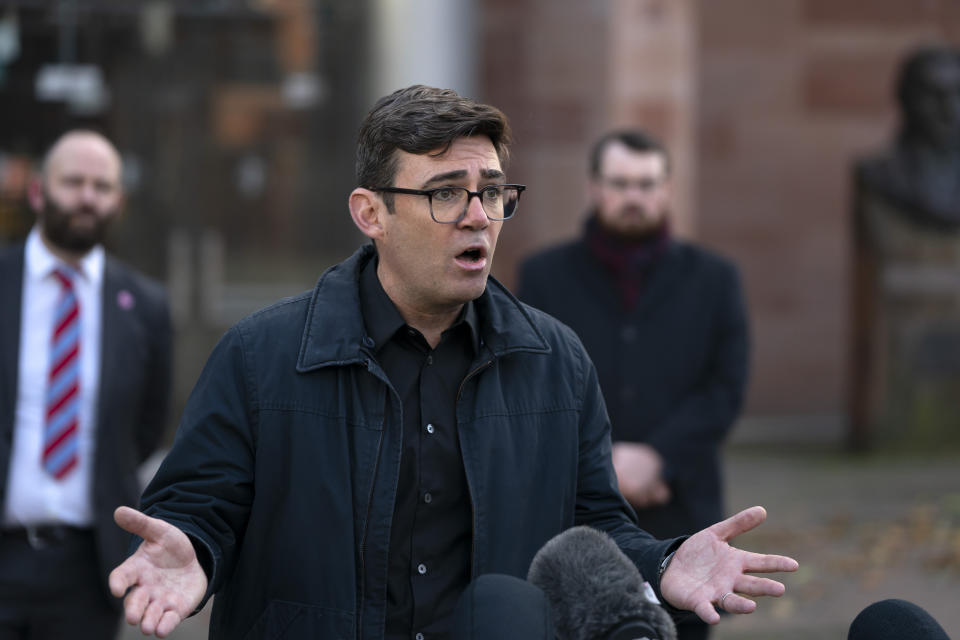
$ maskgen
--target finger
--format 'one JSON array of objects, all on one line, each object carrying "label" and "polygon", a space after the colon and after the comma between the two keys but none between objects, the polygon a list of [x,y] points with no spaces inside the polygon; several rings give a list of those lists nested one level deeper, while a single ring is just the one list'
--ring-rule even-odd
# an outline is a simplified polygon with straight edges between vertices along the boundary
[{"label": "finger", "polygon": [[780,582],[766,578],[760,578],[746,575],[740,577],[736,582],[734,587],[737,593],[753,596],[761,596],[780,597],[785,591],[785,586]]},{"label": "finger", "polygon": [[736,593],[732,593],[723,598],[721,609],[729,613],[736,614],[745,614],[752,613],[756,608],[756,602],[740,595]]},{"label": "finger", "polygon": [[648,493],[644,491],[640,491],[635,493],[633,497],[630,501],[633,506],[640,508],[646,508],[650,506],[650,501]]},{"label": "finger", "polygon": [[712,525],[709,529],[721,539],[727,541],[760,525],[766,518],[766,510],[761,506],[755,506],[750,508],[743,510],[727,519]]},{"label": "finger", "polygon": [[652,500],[657,504],[663,504],[669,501],[670,497],[670,491],[667,485],[661,481],[658,481],[654,486],[652,490]]},{"label": "finger", "polygon": [[131,625],[139,625],[143,618],[146,607],[149,603],[149,599],[145,590],[141,588],[135,588],[128,593],[124,600],[124,610],[126,622]]},{"label": "finger", "polygon": [[759,573],[786,572],[796,571],[800,565],[795,559],[785,556],[745,552],[744,567],[744,572]]},{"label": "finger", "polygon": [[129,561],[125,561],[109,573],[108,582],[111,593],[118,598],[122,598],[126,594],[127,590],[137,582],[137,576],[135,567],[133,563]]},{"label": "finger", "polygon": [[161,520],[146,515],[139,511],[125,506],[121,506],[116,509],[114,513],[114,520],[120,527],[129,532],[142,538],[153,542],[158,540],[168,529],[171,525]]},{"label": "finger", "polygon": [[168,610],[162,616],[157,626],[156,635],[161,638],[165,637],[171,633],[180,623],[182,619],[179,614]]},{"label": "finger", "polygon": [[141,622],[141,631],[146,635],[152,635],[157,631],[159,622],[164,613],[164,609],[159,601],[154,600],[147,607]]},{"label": "finger", "polygon": [[706,600],[698,604],[693,610],[696,615],[702,620],[708,624],[717,624],[720,620],[720,615],[712,604]]}]

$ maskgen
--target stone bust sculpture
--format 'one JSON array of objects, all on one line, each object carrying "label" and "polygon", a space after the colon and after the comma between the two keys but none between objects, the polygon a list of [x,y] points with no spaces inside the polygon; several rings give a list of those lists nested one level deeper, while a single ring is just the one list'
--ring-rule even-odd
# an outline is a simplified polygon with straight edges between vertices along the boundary
[{"label": "stone bust sculpture", "polygon": [[857,163],[857,177],[860,188],[876,194],[918,225],[942,231],[960,231],[960,50],[946,47],[929,47],[916,50],[906,58],[900,70],[897,88],[901,119],[900,129],[894,142],[886,152]]}]

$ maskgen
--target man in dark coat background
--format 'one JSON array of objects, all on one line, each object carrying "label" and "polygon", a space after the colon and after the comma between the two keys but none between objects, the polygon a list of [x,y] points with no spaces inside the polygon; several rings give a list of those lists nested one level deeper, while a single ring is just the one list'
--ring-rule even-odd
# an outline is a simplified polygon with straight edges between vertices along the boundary
[{"label": "man in dark coat background", "polygon": [[[704,249],[670,236],[670,166],[665,148],[645,131],[625,130],[608,133],[595,143],[590,160],[590,213],[582,237],[534,255],[521,264],[517,297],[565,322],[579,335],[596,367],[612,424],[613,458],[620,490],[637,512],[640,526],[658,537],[671,537],[702,528],[722,518],[721,448],[741,406],[747,379],[748,327],[737,269],[728,261]],[[708,627],[696,620],[679,627],[681,639],[706,638]]]}]

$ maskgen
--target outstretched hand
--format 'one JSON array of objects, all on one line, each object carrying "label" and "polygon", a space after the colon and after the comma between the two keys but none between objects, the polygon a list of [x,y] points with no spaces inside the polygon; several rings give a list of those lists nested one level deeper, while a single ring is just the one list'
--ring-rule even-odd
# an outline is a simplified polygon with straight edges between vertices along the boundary
[{"label": "outstretched hand", "polygon": [[178,528],[162,520],[150,517],[130,507],[118,507],[114,514],[115,521],[123,529],[144,539],[137,551],[112,571],[109,577],[110,589],[114,596],[124,598],[125,619],[129,625],[139,625],[142,634],[165,638],[185,618],[193,612],[207,590],[207,577],[197,559],[195,551],[188,537]]},{"label": "outstretched hand", "polygon": [[676,608],[695,612],[703,621],[715,625],[720,619],[716,606],[730,613],[750,613],[757,607],[756,602],[745,596],[781,596],[785,590],[784,584],[771,579],[752,576],[747,573],[768,573],[797,570],[798,564],[794,559],[784,556],[753,553],[732,547],[729,543],[733,538],[756,527],[766,519],[766,510],[757,506],[745,510],[690,537],[680,546],[660,580],[661,593],[666,601]]}]

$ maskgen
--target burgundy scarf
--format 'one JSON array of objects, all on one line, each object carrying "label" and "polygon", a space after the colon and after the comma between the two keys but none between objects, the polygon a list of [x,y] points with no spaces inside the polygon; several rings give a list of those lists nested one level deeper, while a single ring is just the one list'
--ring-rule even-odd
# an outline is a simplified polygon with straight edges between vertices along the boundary
[{"label": "burgundy scarf", "polygon": [[624,309],[629,311],[635,307],[650,269],[666,251],[670,240],[669,224],[665,222],[662,226],[641,238],[626,238],[616,235],[599,224],[596,217],[592,215],[587,221],[585,235],[587,247],[612,276]]}]

